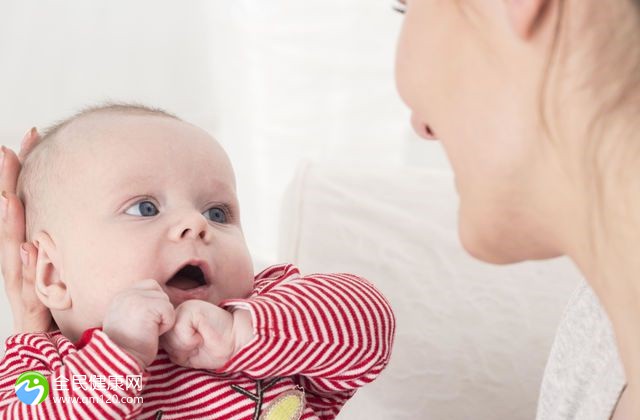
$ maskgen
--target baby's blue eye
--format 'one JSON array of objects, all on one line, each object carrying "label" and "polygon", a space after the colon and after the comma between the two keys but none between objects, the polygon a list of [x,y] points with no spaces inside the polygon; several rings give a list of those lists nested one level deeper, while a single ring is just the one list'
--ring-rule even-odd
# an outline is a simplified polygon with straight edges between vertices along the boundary
[{"label": "baby's blue eye", "polygon": [[125,213],[130,215],[146,217],[151,217],[157,215],[159,212],[156,206],[150,201],[146,200],[136,203],[127,209]]},{"label": "baby's blue eye", "polygon": [[210,220],[216,223],[227,223],[227,215],[224,208],[218,207],[212,207],[204,212],[203,215],[209,219]]}]

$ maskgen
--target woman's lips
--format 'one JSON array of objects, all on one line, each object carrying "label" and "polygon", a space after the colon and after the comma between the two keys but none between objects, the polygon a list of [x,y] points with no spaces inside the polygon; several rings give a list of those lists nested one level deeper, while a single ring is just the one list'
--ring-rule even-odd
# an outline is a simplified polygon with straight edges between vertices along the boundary
[{"label": "woman's lips", "polygon": [[417,117],[415,113],[411,116],[411,123],[413,127],[415,132],[422,138],[429,140],[435,140],[436,136],[430,126],[424,123]]}]

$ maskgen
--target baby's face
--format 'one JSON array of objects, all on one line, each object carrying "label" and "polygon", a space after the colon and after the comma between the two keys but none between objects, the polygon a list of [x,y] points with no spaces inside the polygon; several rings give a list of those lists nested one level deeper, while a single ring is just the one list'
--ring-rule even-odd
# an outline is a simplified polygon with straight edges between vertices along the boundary
[{"label": "baby's face", "polygon": [[75,123],[73,135],[81,140],[73,142],[65,171],[69,181],[60,186],[65,217],[53,238],[59,253],[59,276],[66,282],[72,301],[71,313],[65,315],[75,336],[87,328],[100,325],[114,295],[137,281],[150,278],[158,281],[175,306],[188,299],[200,299],[216,304],[227,298],[241,298],[250,295],[253,283],[253,268],[241,227],[233,170],[225,153],[216,141],[200,128],[169,118],[150,116],[105,114],[91,116]]}]

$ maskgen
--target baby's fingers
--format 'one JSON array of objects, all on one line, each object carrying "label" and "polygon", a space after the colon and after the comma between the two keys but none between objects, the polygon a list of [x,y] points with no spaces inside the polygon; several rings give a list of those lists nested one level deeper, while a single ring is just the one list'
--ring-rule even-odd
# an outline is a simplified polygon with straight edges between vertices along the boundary
[{"label": "baby's fingers", "polygon": [[175,363],[182,366],[191,366],[191,358],[195,356],[198,352],[201,344],[201,338],[195,341],[193,346],[187,344],[179,339],[174,335],[169,332],[160,337],[160,347],[164,349],[168,354],[171,360]]},{"label": "baby's fingers", "polygon": [[172,349],[186,349],[191,350],[198,347],[202,342],[201,337],[189,322],[184,322],[185,320],[178,317],[172,328],[163,335],[162,335],[161,340],[169,345]]},{"label": "baby's fingers", "polygon": [[168,352],[174,362],[184,365],[186,360],[202,345],[202,339],[200,335],[192,326],[187,317],[178,315],[175,323],[171,329],[160,337],[161,346]]},{"label": "baby's fingers", "polygon": [[158,302],[157,309],[159,315],[158,330],[158,335],[160,336],[173,328],[175,324],[176,320],[175,310],[165,293],[161,291],[156,293],[159,295],[155,300]]}]

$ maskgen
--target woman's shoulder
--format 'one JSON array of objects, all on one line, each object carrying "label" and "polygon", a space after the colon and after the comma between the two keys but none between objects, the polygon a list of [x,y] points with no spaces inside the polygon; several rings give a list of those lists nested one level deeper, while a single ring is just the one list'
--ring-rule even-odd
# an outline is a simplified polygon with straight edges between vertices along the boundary
[{"label": "woman's shoulder", "polygon": [[573,294],[561,319],[545,370],[538,406],[537,420],[564,418],[599,419],[609,419],[625,383],[623,369],[619,357],[611,324],[592,289],[584,282]]}]

